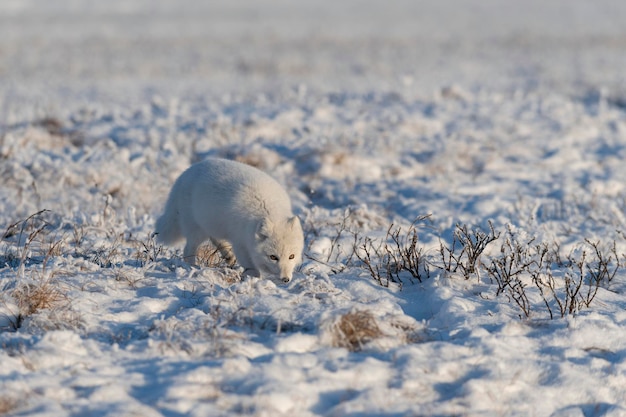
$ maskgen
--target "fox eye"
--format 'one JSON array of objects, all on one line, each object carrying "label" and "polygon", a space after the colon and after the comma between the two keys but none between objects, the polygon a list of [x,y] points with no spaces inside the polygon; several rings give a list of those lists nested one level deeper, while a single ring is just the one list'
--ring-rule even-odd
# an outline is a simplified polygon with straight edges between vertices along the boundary
[{"label": "fox eye", "polygon": [[278,261],[279,258],[278,257],[274,255],[270,255],[269,258],[273,261]]},{"label": "fox eye", "polygon": [[295,257],[294,253],[293,255],[292,253],[289,257],[290,260],[293,260]]}]

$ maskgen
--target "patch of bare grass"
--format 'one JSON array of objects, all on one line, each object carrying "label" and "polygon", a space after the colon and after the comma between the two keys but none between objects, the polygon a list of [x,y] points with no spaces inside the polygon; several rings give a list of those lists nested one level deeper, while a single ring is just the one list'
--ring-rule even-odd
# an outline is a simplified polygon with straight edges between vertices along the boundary
[{"label": "patch of bare grass", "polygon": [[7,415],[18,408],[19,408],[20,404],[20,400],[11,396],[2,394],[0,397],[0,415]]},{"label": "patch of bare grass", "polygon": [[360,351],[369,343],[376,339],[380,338],[384,335],[372,313],[366,310],[356,310],[340,315],[331,327],[332,341],[332,346],[345,348],[351,351]]}]

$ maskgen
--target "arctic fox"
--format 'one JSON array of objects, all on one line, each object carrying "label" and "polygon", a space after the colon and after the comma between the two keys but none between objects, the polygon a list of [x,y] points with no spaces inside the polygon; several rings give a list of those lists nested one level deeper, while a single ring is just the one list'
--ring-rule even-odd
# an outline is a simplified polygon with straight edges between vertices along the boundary
[{"label": "arctic fox", "polygon": [[163,213],[156,223],[157,240],[166,244],[172,244],[184,238],[186,242],[183,254],[188,262],[195,264],[198,246],[209,239],[230,264],[239,263],[246,275],[257,276],[264,274],[277,275],[286,283],[292,279],[294,268],[301,263],[304,240],[300,220],[293,214],[289,197],[279,183],[262,171],[242,163],[223,159],[209,158],[190,167],[176,180],[171,190]]}]

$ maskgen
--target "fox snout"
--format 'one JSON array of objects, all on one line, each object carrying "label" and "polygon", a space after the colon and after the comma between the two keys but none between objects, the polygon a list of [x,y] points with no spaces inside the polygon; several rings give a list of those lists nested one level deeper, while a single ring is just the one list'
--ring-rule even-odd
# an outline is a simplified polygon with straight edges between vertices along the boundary
[{"label": "fox snout", "polygon": [[292,274],[287,274],[283,272],[280,275],[280,279],[285,283],[286,283],[290,282],[292,278]]},{"label": "fox snout", "polygon": [[294,266],[293,262],[289,261],[283,261],[278,263],[277,267],[276,274],[284,283],[289,283],[292,279],[294,270]]}]

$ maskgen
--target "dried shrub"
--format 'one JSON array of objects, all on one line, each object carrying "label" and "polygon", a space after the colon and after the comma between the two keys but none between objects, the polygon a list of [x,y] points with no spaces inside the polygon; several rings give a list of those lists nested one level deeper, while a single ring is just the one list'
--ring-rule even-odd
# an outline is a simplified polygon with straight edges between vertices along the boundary
[{"label": "dried shrub", "polygon": [[521,239],[511,228],[507,228],[506,236],[501,246],[499,254],[492,257],[485,268],[488,275],[497,286],[496,295],[504,294],[518,306],[525,317],[529,317],[534,306],[529,296],[528,287],[534,285],[539,292],[542,304],[548,311],[550,318],[554,318],[554,311],[558,310],[560,317],[577,314],[581,309],[590,307],[601,285],[608,287],[622,265],[616,250],[615,241],[608,250],[601,248],[600,244],[586,239],[581,249],[562,256],[559,244],[555,242],[549,243],[535,243],[535,238]]},{"label": "dried shrub", "polygon": [[[504,231],[496,231],[491,221],[487,231],[465,225],[457,225],[454,231],[451,245],[447,246],[440,241],[439,260],[437,264],[427,257],[419,242],[415,221],[406,232],[391,223],[383,240],[367,237],[358,239],[353,253],[361,261],[360,265],[381,285],[387,287],[392,283],[403,285],[403,279],[409,278],[420,282],[429,277],[429,268],[431,264],[449,274],[457,273],[468,279],[474,276],[479,279],[484,272],[495,286],[496,296],[504,296],[521,310],[520,317],[528,318],[535,309],[545,307],[551,318],[555,318],[555,312],[561,316],[577,314],[581,309],[590,307],[600,288],[608,288],[623,265],[614,240],[609,246],[587,239],[579,245],[580,249],[563,256],[558,242],[536,242],[536,238],[526,236],[523,231],[518,232],[508,225]],[[500,251],[486,251],[495,242],[500,242]]]},{"label": "dried shrub", "polygon": [[526,317],[530,316],[531,304],[526,292],[526,282],[521,278],[528,274],[543,268],[546,261],[548,250],[546,245],[533,245],[534,238],[524,242],[520,242],[517,237],[510,228],[507,228],[507,232],[498,255],[492,257],[485,266],[486,271],[489,277],[497,284],[496,295],[506,294],[512,300],[516,303]]},{"label": "dried shrub", "polygon": [[[335,274],[344,271],[347,267],[351,265],[353,257],[355,256],[355,248],[359,239],[359,233],[356,228],[360,225],[356,210],[348,207],[344,212],[341,221],[328,225],[335,227],[335,231],[331,239],[329,251],[322,257],[312,255],[310,250],[320,233],[318,229],[311,223],[306,225],[307,235],[305,239],[309,241],[307,249],[304,256],[313,261],[326,266]],[[346,238],[348,234],[352,243],[348,252],[344,251],[344,247],[341,242]],[[310,234],[314,237],[309,238]]]},{"label": "dried shrub", "polygon": [[451,247],[447,247],[442,243],[440,243],[441,268],[448,273],[454,273],[461,272],[465,279],[469,279],[472,275],[477,274],[479,265],[480,258],[488,245],[498,239],[500,234],[495,232],[493,224],[489,221],[489,231],[486,232],[480,229],[471,229],[466,225],[456,225],[453,235]]},{"label": "dried shrub", "polygon": [[421,282],[430,276],[430,272],[426,258],[424,248],[418,245],[419,239],[417,228],[417,223],[428,219],[431,215],[419,216],[409,227],[405,234],[400,226],[394,229],[393,223],[387,231],[388,240],[392,243],[390,245],[386,245],[385,249],[388,253],[389,258],[399,271],[405,271],[409,273],[411,277],[416,279]]},{"label": "dried shrub", "polygon": [[108,244],[100,244],[89,253],[88,254],[88,259],[102,268],[110,268],[116,265],[118,259],[122,253],[120,249],[123,242],[123,235],[118,233],[112,243]]},{"label": "dried shrub", "polygon": [[554,317],[552,304],[556,306],[561,317],[568,315],[575,315],[584,308],[589,308],[602,285],[608,288],[622,265],[616,250],[615,242],[607,249],[601,247],[599,242],[595,242],[585,239],[585,245],[582,250],[568,254],[565,259],[561,259],[557,249],[551,252],[550,262],[546,263],[546,268],[531,272],[533,281],[540,293],[551,318]]},{"label": "dried shrub", "polygon": [[606,282],[607,288],[610,286],[618,271],[622,266],[616,247],[616,243],[614,240],[611,246],[603,251],[599,242],[593,242],[586,238],[585,241],[593,250],[593,254],[595,257],[594,262],[587,265],[591,281],[598,283]]},{"label": "dried shrub", "polygon": [[377,242],[373,239],[367,237],[355,248],[354,253],[371,276],[381,285],[387,287],[393,282],[402,285],[402,272],[407,272],[408,276],[421,282],[430,276],[430,272],[424,249],[418,244],[419,240],[417,229],[417,223],[429,219],[428,215],[420,217],[413,222],[405,232],[401,227],[391,224],[388,228],[384,242]]},{"label": "dried shrub", "polygon": [[156,262],[159,256],[163,250],[163,246],[157,244],[156,239],[156,233],[150,233],[145,240],[131,239],[137,248],[135,256],[138,262],[142,267],[149,263]]},{"label": "dried shrub", "polygon": [[398,265],[391,260],[388,253],[383,249],[384,243],[378,243],[367,236],[355,252],[356,256],[361,262],[372,278],[378,282],[381,286],[388,287],[391,282],[400,284]]}]

